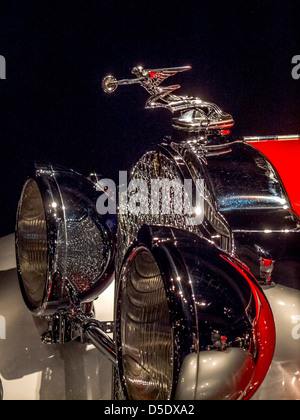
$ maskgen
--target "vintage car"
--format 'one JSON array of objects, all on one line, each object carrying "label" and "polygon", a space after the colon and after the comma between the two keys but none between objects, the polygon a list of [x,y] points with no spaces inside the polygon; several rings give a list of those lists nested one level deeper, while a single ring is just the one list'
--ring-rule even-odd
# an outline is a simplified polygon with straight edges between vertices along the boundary
[{"label": "vintage car", "polygon": [[[133,167],[129,176],[121,171],[119,185],[94,173],[85,177],[71,170],[49,164],[37,164],[34,173],[25,183],[18,207],[16,230],[16,250],[19,281],[25,303],[34,316],[47,318],[50,327],[41,338],[45,344],[62,344],[75,340],[94,344],[115,366],[115,398],[138,400],[165,400],[250,399],[256,397],[259,388],[263,399],[285,388],[284,398],[300,399],[300,191],[298,185],[300,136],[282,136],[233,139],[230,134],[235,120],[216,105],[194,97],[178,96],[173,93],[180,85],[160,86],[165,79],[191,67],[147,70],[140,66],[133,69],[134,78],[117,81],[111,74],[103,79],[104,92],[113,93],[119,85],[139,84],[151,94],[145,108],[165,108],[173,113],[173,134],[162,139],[155,150],[147,151]],[[106,288],[115,277],[115,319],[108,323],[94,318],[93,302]]]}]

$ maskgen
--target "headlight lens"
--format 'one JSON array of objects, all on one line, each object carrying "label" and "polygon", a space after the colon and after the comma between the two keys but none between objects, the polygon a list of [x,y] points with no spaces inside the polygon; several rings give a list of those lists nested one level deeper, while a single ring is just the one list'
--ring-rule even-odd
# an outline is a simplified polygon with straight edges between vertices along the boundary
[{"label": "headlight lens", "polygon": [[19,265],[22,276],[24,291],[29,304],[33,308],[37,308],[41,303],[43,299],[47,279],[48,263],[47,230],[45,212],[40,191],[37,184],[34,180],[29,180],[24,187],[20,202],[17,228],[18,230],[18,247]]},{"label": "headlight lens", "polygon": [[122,278],[122,288],[120,304],[120,319],[122,354],[121,353],[123,374],[126,381],[126,389],[129,399],[146,400],[165,400],[170,399],[172,390],[174,350],[172,329],[171,325],[167,299],[163,280],[158,266],[149,250],[143,246],[133,251],[124,267]]}]

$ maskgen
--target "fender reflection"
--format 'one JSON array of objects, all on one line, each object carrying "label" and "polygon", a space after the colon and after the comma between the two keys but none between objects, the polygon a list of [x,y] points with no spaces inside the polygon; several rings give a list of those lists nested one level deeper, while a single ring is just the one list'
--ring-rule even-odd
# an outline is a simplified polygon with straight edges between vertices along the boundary
[{"label": "fender reflection", "polygon": [[[249,376],[254,373],[255,368],[252,356],[247,352],[242,349],[236,348],[229,348],[221,352],[214,350],[191,354],[184,360],[179,379],[176,396],[177,399],[186,400],[191,398],[191,395],[195,395],[195,400],[233,400],[240,399],[241,391],[248,387]],[[196,385],[193,371],[197,371]]]},{"label": "fender reflection", "polygon": [[253,396],[264,379],[272,362],[275,349],[276,339],[276,333],[273,315],[269,304],[263,292],[256,282],[254,278],[248,270],[248,274],[235,262],[231,259],[222,255],[221,257],[228,261],[232,265],[241,273],[248,282],[255,298],[257,310],[257,318],[254,324],[254,329],[255,339],[258,344],[258,350],[255,373],[244,399],[249,399]]}]

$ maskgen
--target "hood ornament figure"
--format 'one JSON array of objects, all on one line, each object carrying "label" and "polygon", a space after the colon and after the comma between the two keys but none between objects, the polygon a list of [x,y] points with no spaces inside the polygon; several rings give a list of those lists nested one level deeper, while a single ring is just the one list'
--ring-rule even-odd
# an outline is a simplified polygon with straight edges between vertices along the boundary
[{"label": "hood ornament figure", "polygon": [[224,132],[221,134],[229,134],[234,124],[233,117],[229,114],[224,112],[216,105],[212,103],[204,101],[197,97],[181,96],[176,96],[173,92],[182,86],[178,85],[160,86],[162,82],[169,77],[191,69],[190,66],[154,69],[145,69],[141,66],[132,68],[132,73],[137,77],[134,79],[129,79],[117,80],[114,76],[110,75],[106,76],[102,82],[103,91],[107,93],[112,93],[121,85],[126,85],[139,84],[151,95],[146,104],[145,109],[161,108],[165,108],[169,110],[173,113],[180,112],[179,116],[173,119],[173,128],[184,131],[191,133],[207,134],[215,131]]}]

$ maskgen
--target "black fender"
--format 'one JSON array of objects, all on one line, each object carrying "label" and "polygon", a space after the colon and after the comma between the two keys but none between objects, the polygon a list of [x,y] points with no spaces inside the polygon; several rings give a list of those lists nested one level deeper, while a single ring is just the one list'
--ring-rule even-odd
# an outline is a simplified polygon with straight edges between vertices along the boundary
[{"label": "black fender", "polygon": [[[152,254],[159,268],[164,284],[173,334],[174,357],[173,366],[173,385],[170,398],[187,399],[248,399],[254,394],[264,379],[273,358],[276,337],[273,316],[265,295],[248,268],[235,258],[216,247],[212,242],[188,231],[162,226],[143,226],[134,242],[126,254],[123,268],[139,247],[146,247]],[[124,280],[121,273],[118,287],[117,308],[117,343],[120,372],[123,385],[126,395],[126,378],[122,369],[122,349],[120,311],[122,299],[122,284]]]}]

